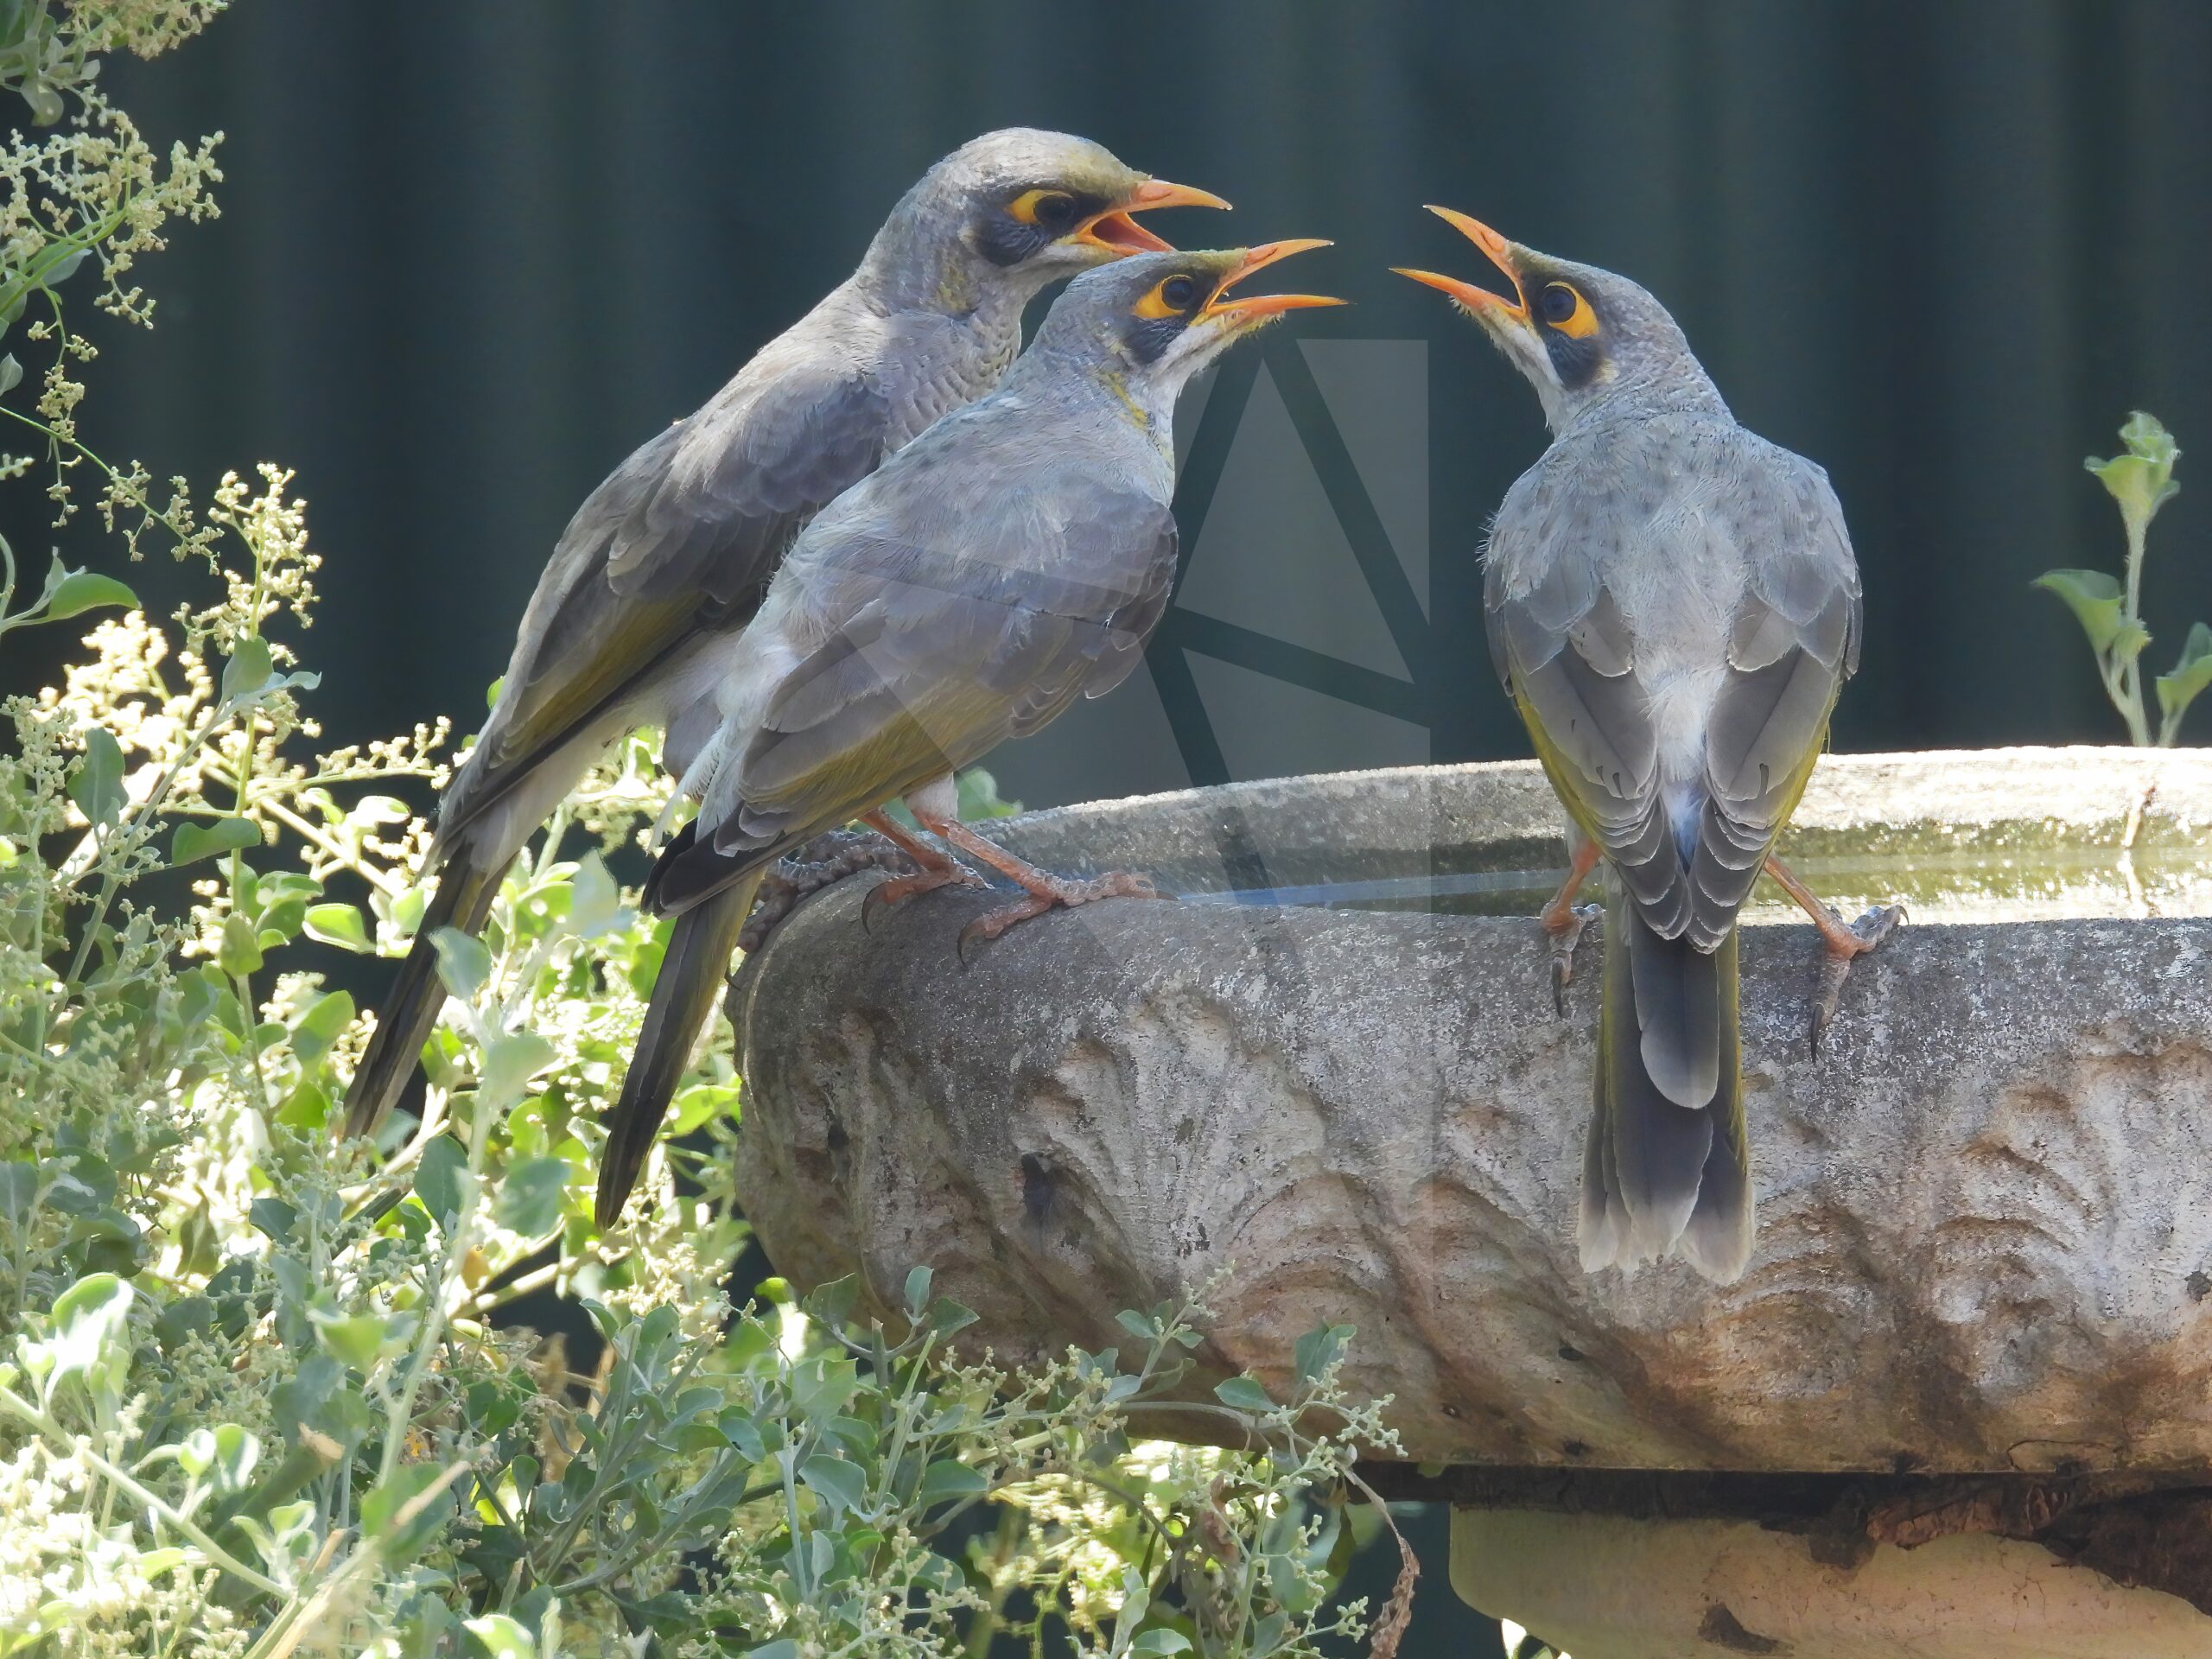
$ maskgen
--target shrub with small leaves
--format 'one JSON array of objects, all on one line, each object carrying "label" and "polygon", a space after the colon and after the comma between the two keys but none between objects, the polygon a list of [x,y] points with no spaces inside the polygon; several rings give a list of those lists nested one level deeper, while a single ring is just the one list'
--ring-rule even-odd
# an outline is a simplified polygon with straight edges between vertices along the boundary
[{"label": "shrub with small leaves", "polygon": [[2120,511],[2126,542],[2124,582],[2102,570],[2056,569],[2038,578],[2036,585],[2056,594],[2072,609],[2088,637],[2105,688],[2137,746],[2172,747],[2190,704],[2212,683],[2212,627],[2196,621],[2186,636],[2174,667],[2154,682],[2160,720],[2153,738],[2144,696],[2140,658],[2152,638],[2140,614],[2141,575],[2149,525],[2164,503],[2179,491],[2172,475],[2180,451],[2159,421],[2138,410],[2120,430],[2125,451],[2109,459],[2088,458],[2084,466],[2102,482]]}]

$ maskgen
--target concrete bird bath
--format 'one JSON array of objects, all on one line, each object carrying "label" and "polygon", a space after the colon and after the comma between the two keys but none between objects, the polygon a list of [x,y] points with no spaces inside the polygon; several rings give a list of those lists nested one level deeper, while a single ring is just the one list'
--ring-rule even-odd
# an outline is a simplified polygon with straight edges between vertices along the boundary
[{"label": "concrete bird bath", "polygon": [[1288,779],[1043,812],[994,827],[1008,846],[1058,869],[1145,868],[1192,897],[1050,915],[957,963],[953,936],[989,899],[935,893],[861,931],[861,878],[809,899],[744,966],[731,996],[749,1082],[739,1175],[748,1213],[779,1270],[804,1285],[856,1271],[888,1304],[914,1263],[982,1316],[971,1340],[1020,1357],[1116,1341],[1115,1313],[1188,1292],[1231,1262],[1205,1364],[1281,1382],[1295,1338],[1323,1319],[1355,1324],[1354,1385],[1390,1395],[1411,1465],[1378,1471],[1392,1491],[1457,1503],[1453,1582],[1469,1600],[1592,1659],[1713,1656],[2195,1656],[2212,1652],[2212,756],[2080,748],[1830,758],[1817,773],[1784,850],[1843,912],[1902,895],[1913,922],[1853,975],[1821,1058],[1803,1042],[1818,947],[1794,912],[1763,905],[1743,945],[1745,1044],[1760,1243],[1744,1281],[1716,1290],[1683,1268],[1585,1277],[1572,1238],[1597,1001],[1593,951],[1556,1015],[1533,912],[1563,859],[1552,797],[1533,765],[1490,765]]}]

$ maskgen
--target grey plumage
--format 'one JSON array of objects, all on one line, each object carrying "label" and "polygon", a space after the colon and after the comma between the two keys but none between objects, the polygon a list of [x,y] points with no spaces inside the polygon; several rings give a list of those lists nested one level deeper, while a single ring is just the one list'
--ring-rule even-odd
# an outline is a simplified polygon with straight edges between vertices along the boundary
[{"label": "grey plumage", "polygon": [[[721,722],[683,779],[701,810],[663,854],[646,890],[650,908],[678,916],[677,939],[785,850],[901,795],[911,797],[1008,739],[1038,729],[1083,696],[1100,696],[1128,675],[1166,606],[1174,574],[1173,407],[1187,378],[1251,324],[1311,296],[1219,302],[1220,289],[1299,244],[1262,251],[1140,256],[1071,283],[1001,389],[944,417],[818,516],[792,546],[715,694]],[[664,1065],[643,1042],[613,1115],[617,1133],[636,1142],[665,1111]],[[602,1222],[620,1211],[632,1172],[603,1169],[599,1200]],[[691,995],[664,969],[652,997],[655,1010]],[[1180,311],[1156,318],[1157,295],[1190,290]],[[672,1020],[658,1020],[657,1043],[690,1040]]]},{"label": "grey plumage", "polygon": [[[639,727],[665,728],[667,763],[679,772],[690,764],[717,720],[708,695],[797,529],[939,416],[996,384],[1017,353],[1024,305],[1054,278],[1158,243],[1126,218],[1128,211],[1214,199],[1148,181],[1094,143],[1065,135],[1016,129],[983,136],[938,162],[893,209],[852,276],[750,360],[703,408],[640,446],[585,500],[565,531],[527,607],[495,708],[442,801],[433,861],[481,901],[453,918],[473,931],[481,927],[501,871],[608,743]],[[401,1092],[442,1003],[427,927],[402,969],[349,1093],[346,1133],[371,1130]],[[1023,222],[1025,196],[1070,203],[1051,225]]]},{"label": "grey plumage", "polygon": [[1664,308],[1627,278],[1522,249],[1463,216],[1447,214],[1513,279],[1512,300],[1427,273],[1405,273],[1453,294],[1536,386],[1555,437],[1550,448],[1510,489],[1491,528],[1486,556],[1484,608],[1493,658],[1573,822],[1602,849],[1610,875],[1605,1006],[1586,1170],[1580,1239],[1585,1266],[1629,1265],[1680,1249],[1709,1277],[1733,1280],[1751,1250],[1752,1209],[1742,1111],[1734,934],[1738,917],[1821,751],[1840,685],[1856,667],[1861,620],[1859,582],[1839,504],[1821,469],[1740,427]]}]

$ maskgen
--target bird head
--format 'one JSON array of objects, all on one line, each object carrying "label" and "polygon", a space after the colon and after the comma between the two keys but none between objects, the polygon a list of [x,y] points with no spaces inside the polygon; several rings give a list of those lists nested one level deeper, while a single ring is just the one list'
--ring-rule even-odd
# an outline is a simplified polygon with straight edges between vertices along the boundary
[{"label": "bird head", "polygon": [[1688,381],[1704,390],[1710,386],[1678,326],[1657,300],[1636,283],[1609,271],[1553,257],[1514,243],[1470,216],[1441,207],[1430,209],[1474,242],[1510,282],[1510,296],[1433,271],[1395,267],[1399,274],[1445,293],[1476,321],[1535,388],[1552,428],[1559,430],[1585,407],[1623,391]]},{"label": "bird head", "polygon": [[1071,135],[1016,127],[986,134],[964,144],[931,168],[885,228],[907,264],[959,267],[962,283],[999,286],[1025,298],[1060,277],[1137,253],[1168,251],[1171,245],[1138,224],[1135,214],[1179,205],[1227,208],[1230,203],[1201,189],[1150,177],[1127,166],[1103,146]]},{"label": "bird head", "polygon": [[1299,252],[1331,245],[1321,239],[1292,239],[1244,249],[1159,252],[1135,256],[1077,278],[1053,306],[1032,349],[1049,356],[1073,353],[1092,359],[1147,408],[1178,393],[1189,378],[1236,340],[1293,310],[1344,304],[1332,296],[1300,293],[1243,295],[1234,290],[1257,272]]}]

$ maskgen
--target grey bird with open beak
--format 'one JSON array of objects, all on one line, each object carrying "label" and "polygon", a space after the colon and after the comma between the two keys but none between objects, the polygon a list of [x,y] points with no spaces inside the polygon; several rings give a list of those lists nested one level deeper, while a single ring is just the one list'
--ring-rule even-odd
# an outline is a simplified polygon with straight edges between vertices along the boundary
[{"label": "grey bird with open beak", "polygon": [[444,1001],[431,938],[442,927],[480,932],[514,855],[611,743],[639,728],[665,728],[670,769],[685,770],[716,724],[710,695],[791,537],[810,517],[939,416],[995,385],[1018,354],[1024,306],[1053,280],[1132,254],[1167,248],[1131,215],[1172,206],[1228,207],[1211,194],[1135,172],[1098,144],[1063,134],[1014,128],[977,137],[935,164],[893,208],[853,275],[751,359],[702,409],[647,442],[594,492],[571,520],[527,607],[498,700],[474,750],[444,795],[431,861],[440,880],[348,1091],[345,1133],[372,1132],[404,1090]]},{"label": "grey bird with open beak", "polygon": [[1862,622],[1859,580],[1840,505],[1822,469],[1740,427],[1664,308],[1630,280],[1521,247],[1468,217],[1438,208],[1509,277],[1511,296],[1427,271],[1401,273],[1448,294],[1472,316],[1538,392],[1554,442],[1510,491],[1492,525],[1486,557],[1485,608],[1492,656],[1571,821],[1575,855],[1568,880],[1545,912],[1559,983],[1571,969],[1576,888],[1601,857],[1611,868],[1594,1108],[1586,1138],[1579,1246],[1585,1269],[1634,1265],[1678,1250],[1707,1278],[1732,1282],[1746,1267],[1754,1236],[1740,1065],[1736,930],[1738,912],[1765,868],[1808,911],[1836,964],[1873,948],[1902,916],[1894,906],[1847,926],[1771,855],[1821,751],[1841,683],[1856,669]]},{"label": "grey bird with open beak", "polygon": [[[1051,907],[1153,892],[1143,878],[1121,874],[1071,881],[1032,868],[957,822],[952,774],[1006,740],[1037,731],[1080,697],[1103,696],[1131,671],[1166,605],[1176,568],[1173,416],[1189,378],[1237,339],[1293,309],[1340,302],[1312,295],[1240,296],[1238,283],[1315,242],[1294,241],[1243,251],[1141,255],[1072,282],[1000,390],[945,417],[824,511],[797,541],[729,664],[716,698],[721,722],[684,781],[702,807],[664,851],[645,889],[649,909],[678,917],[602,1154],[596,1210],[602,1227],[620,1214],[716,995],[762,872],[816,834],[902,798],[929,835],[1010,877],[1024,895],[970,924],[962,937],[991,937]],[[887,903],[974,878],[948,854],[905,836],[919,873],[876,890]]]}]

